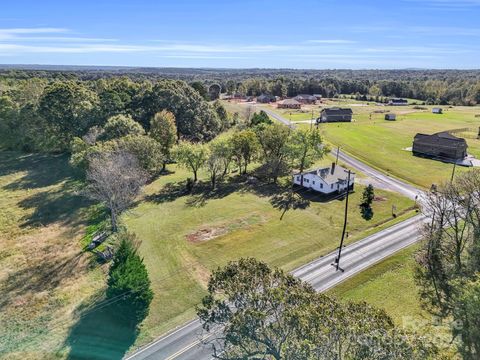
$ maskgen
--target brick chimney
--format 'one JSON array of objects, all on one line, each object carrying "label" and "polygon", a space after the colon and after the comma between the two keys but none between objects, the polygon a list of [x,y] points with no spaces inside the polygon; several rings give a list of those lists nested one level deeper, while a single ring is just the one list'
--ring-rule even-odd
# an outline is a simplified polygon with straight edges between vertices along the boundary
[{"label": "brick chimney", "polygon": [[332,164],[331,171],[332,176],[333,175],[335,171],[335,162],[333,162]]}]

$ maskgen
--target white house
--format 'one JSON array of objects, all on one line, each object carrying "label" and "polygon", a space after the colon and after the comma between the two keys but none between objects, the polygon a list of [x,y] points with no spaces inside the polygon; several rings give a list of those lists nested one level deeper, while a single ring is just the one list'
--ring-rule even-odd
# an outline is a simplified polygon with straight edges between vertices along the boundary
[{"label": "white house", "polygon": [[437,114],[442,114],[442,109],[440,108],[432,108],[432,113]]},{"label": "white house", "polygon": [[[303,187],[315,190],[324,194],[328,194],[345,191],[347,188],[348,170],[332,162],[332,165],[328,167],[316,169],[302,173],[294,174],[293,179],[294,184],[302,186],[302,174],[303,176]],[[351,173],[349,187],[353,190],[354,182],[354,173]]]}]

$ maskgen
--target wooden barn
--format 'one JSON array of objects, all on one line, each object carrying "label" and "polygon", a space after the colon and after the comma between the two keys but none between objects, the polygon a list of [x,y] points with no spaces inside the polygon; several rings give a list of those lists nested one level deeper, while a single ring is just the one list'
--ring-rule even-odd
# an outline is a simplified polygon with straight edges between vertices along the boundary
[{"label": "wooden barn", "polygon": [[467,155],[467,144],[465,139],[457,137],[447,132],[441,132],[430,135],[419,133],[415,135],[412,151],[414,155],[439,159],[444,160],[456,161],[463,160]]}]

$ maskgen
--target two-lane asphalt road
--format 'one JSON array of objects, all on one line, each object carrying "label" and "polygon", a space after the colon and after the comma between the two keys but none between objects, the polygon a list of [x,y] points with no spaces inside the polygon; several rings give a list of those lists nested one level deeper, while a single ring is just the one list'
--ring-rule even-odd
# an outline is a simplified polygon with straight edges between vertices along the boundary
[{"label": "two-lane asphalt road", "polygon": [[[344,272],[336,271],[332,264],[336,256],[336,251],[315,260],[293,271],[292,274],[309,283],[318,291],[324,291],[330,288],[400,250],[416,242],[420,238],[419,227],[428,219],[422,214],[416,216],[345,247],[342,252],[340,265]],[[150,359],[187,360],[209,360],[213,356],[209,350],[201,345],[201,339],[204,335],[199,321],[195,320],[172,332],[160,338],[129,356],[125,359],[132,360]],[[422,192],[408,184],[392,178],[345,154],[340,151],[339,157],[343,162],[359,170],[382,185],[383,188],[398,192],[413,199]],[[273,115],[269,111],[269,115],[289,126],[293,126],[290,122],[277,114]]]},{"label": "two-lane asphalt road", "polygon": [[[348,246],[343,249],[340,265],[344,272],[338,271],[330,264],[334,262],[337,252],[335,251],[295,270],[292,274],[309,283],[318,291],[325,291],[341,282],[400,250],[416,242],[419,238],[419,228],[422,223],[427,220],[423,215],[419,215],[400,223],[361,240]],[[208,360],[212,357],[208,348],[202,347],[200,340],[203,335],[199,320],[195,320],[159,339],[127,358],[132,360],[149,359]]]}]

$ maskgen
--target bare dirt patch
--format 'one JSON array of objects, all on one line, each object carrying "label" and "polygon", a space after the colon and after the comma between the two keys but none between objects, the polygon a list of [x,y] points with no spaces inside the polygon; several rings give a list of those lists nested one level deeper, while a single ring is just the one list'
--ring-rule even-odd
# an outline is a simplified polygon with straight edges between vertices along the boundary
[{"label": "bare dirt patch", "polygon": [[187,239],[189,242],[196,243],[210,240],[225,234],[229,231],[225,227],[221,227],[213,228],[215,227],[211,228],[203,228],[196,231],[187,235]]},{"label": "bare dirt patch", "polygon": [[381,196],[375,196],[374,199],[374,201],[380,202],[381,201],[385,201],[389,200],[385,197]]},{"label": "bare dirt patch", "polygon": [[261,223],[265,221],[264,217],[254,214],[249,217],[238,219],[228,223],[208,226],[204,226],[197,230],[186,235],[187,240],[192,243],[198,243],[211,240],[227,234],[231,232],[239,229],[243,229],[256,224]]}]

